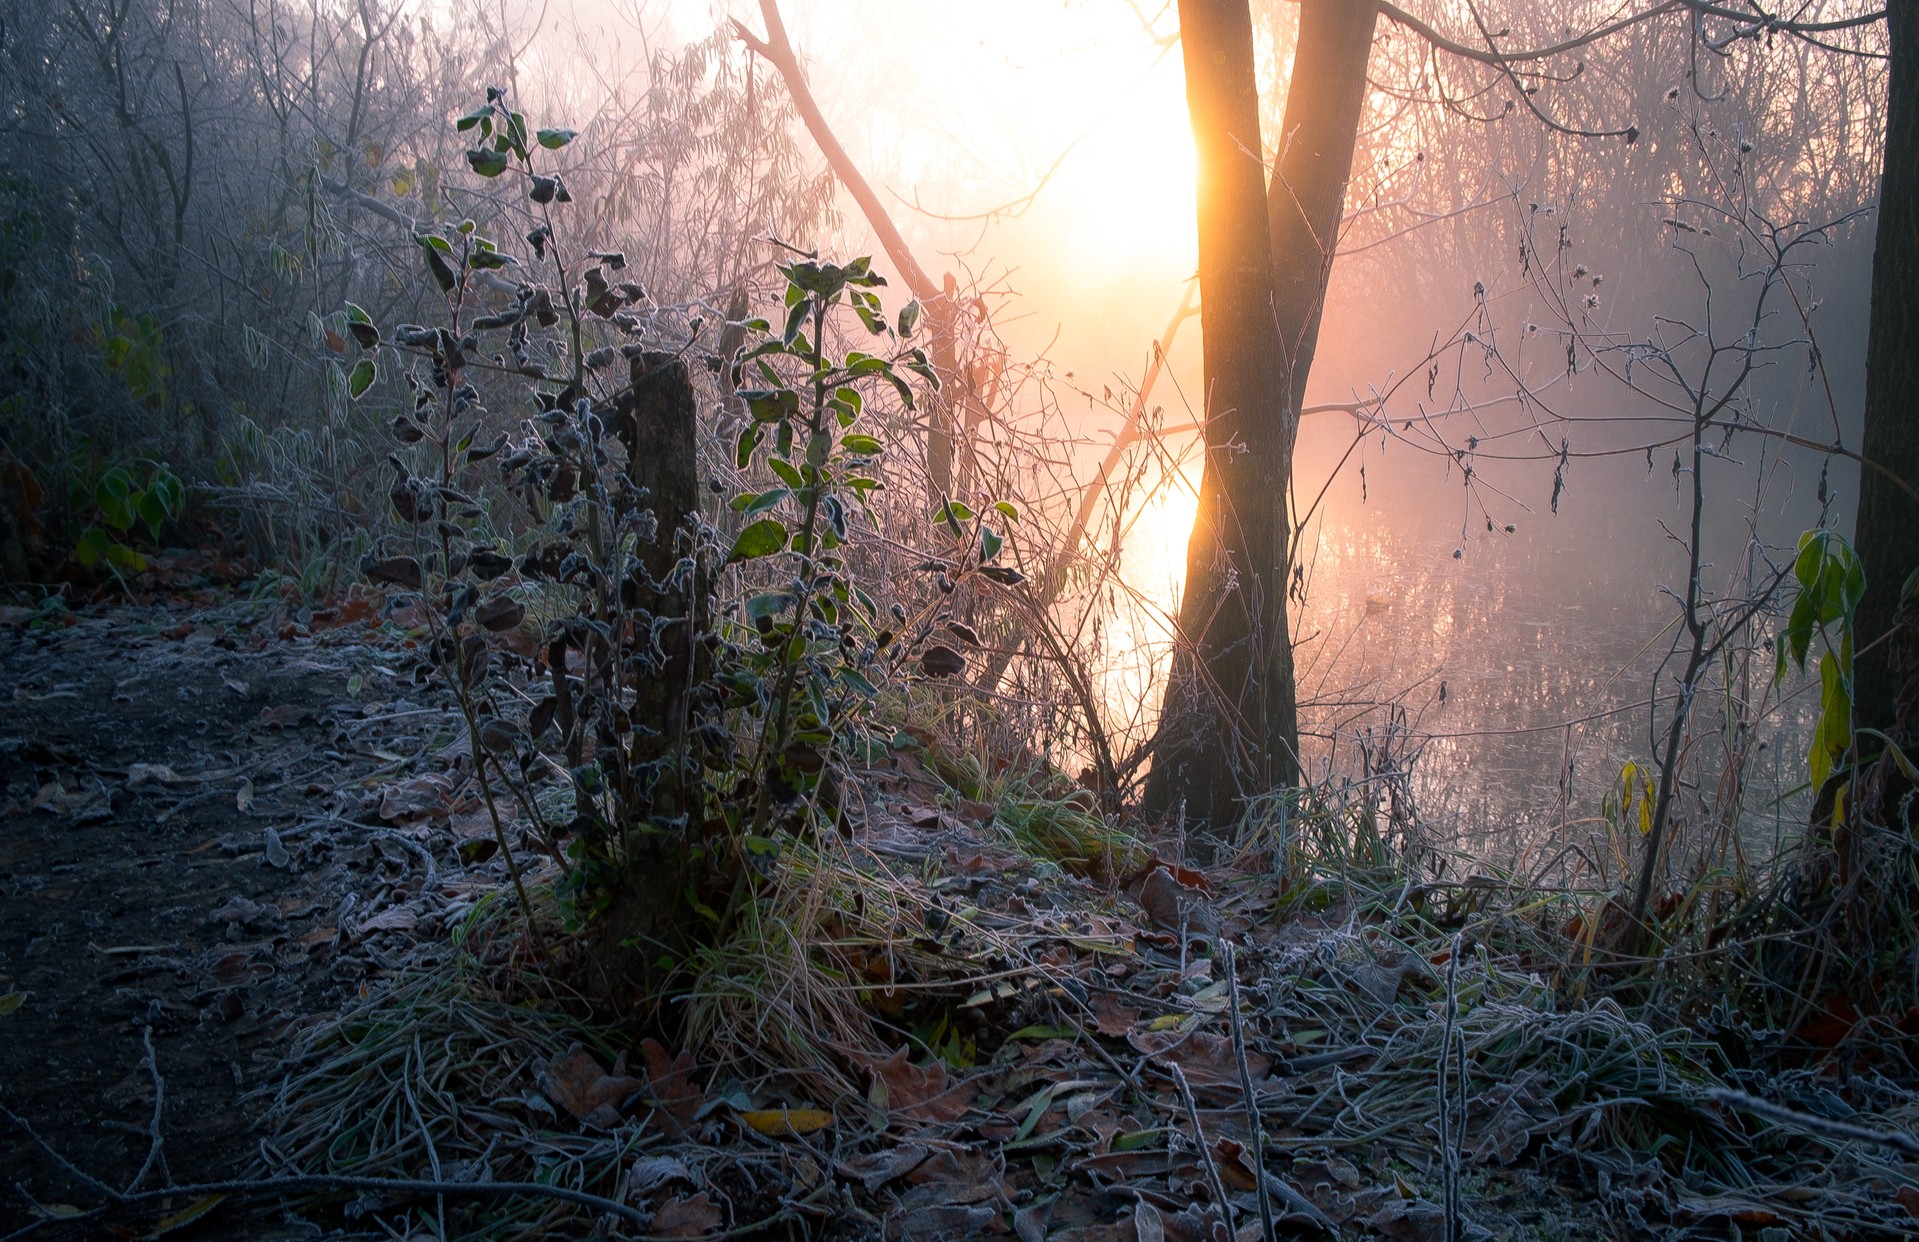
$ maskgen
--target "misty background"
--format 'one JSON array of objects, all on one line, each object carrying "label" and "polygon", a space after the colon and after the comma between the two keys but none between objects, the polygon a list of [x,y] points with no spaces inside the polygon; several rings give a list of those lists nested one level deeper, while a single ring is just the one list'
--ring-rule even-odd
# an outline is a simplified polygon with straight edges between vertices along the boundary
[{"label": "misty background", "polygon": [[[1641,342],[1744,333],[1762,223],[1831,225],[1798,251],[1794,298],[1755,328],[1767,361],[1738,397],[1743,417],[1815,444],[1857,446],[1884,80],[1878,65],[1783,39],[1700,60],[1678,23],[1649,22],[1583,52],[1580,72],[1536,101],[1569,128],[1637,130],[1635,139],[1570,137],[1503,105],[1499,81],[1434,60],[1384,22],[1308,404],[1300,435],[1295,480],[1305,604],[1294,612],[1310,771],[1348,771],[1359,740],[1411,753],[1425,811],[1470,849],[1502,857],[1546,855],[1597,812],[1627,760],[1648,758],[1659,720],[1650,701],[1675,618],[1682,492],[1671,438],[1686,429]],[[23,458],[62,458],[109,441],[185,447],[226,465],[216,480],[269,547],[317,556],[364,526],[345,497],[378,471],[323,342],[327,319],[348,296],[396,316],[421,289],[407,237],[412,220],[485,209],[450,122],[500,84],[537,124],[579,129],[569,182],[587,229],[625,251],[659,308],[659,332],[711,340],[735,288],[774,289],[768,238],[891,266],[787,106],[776,73],[730,35],[730,20],[761,28],[753,4],[180,3],[165,12],[7,0],[0,256],[9,270],[7,448]],[[930,272],[952,272],[999,378],[989,437],[1052,436],[1051,465],[997,476],[1023,505],[1058,518],[1116,436],[1195,266],[1191,153],[1174,12],[1149,2],[901,4],[814,0],[783,7],[823,112]],[[1118,572],[1069,589],[1070,631],[1099,677],[1115,734],[1148,735],[1163,677],[1192,507],[1201,394],[1197,318],[1182,324],[1145,407],[1163,435],[1143,441],[1094,525]],[[1857,473],[1843,457],[1736,434],[1713,463],[1709,577],[1733,585],[1818,523],[1849,531]],[[1770,755],[1745,798],[1758,826],[1804,819],[1782,796],[1802,780],[1801,710],[1740,671]],[[1273,156],[1295,13],[1284,3],[1257,4],[1267,158]],[[1499,5],[1513,44],[1535,45],[1611,11],[1601,4]],[[112,328],[76,352],[76,318]],[[165,353],[136,383],[142,347]]]}]

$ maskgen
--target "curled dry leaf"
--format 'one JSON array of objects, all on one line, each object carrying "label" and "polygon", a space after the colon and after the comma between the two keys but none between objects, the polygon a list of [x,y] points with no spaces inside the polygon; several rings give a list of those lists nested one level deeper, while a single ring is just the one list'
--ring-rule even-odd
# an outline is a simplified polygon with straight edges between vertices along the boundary
[{"label": "curled dry leaf", "polygon": [[598,1128],[609,1128],[619,1123],[623,1103],[642,1089],[641,1080],[627,1075],[624,1054],[616,1060],[610,1073],[603,1069],[593,1056],[577,1043],[539,1072],[537,1081],[541,1092],[584,1124]]},{"label": "curled dry leaf", "polygon": [[412,590],[421,590],[424,584],[424,573],[420,563],[416,558],[403,556],[376,560],[363,566],[363,572],[370,581],[395,585]]},{"label": "curled dry leaf", "polygon": [[902,1047],[884,1060],[867,1059],[875,1083],[874,1102],[886,1108],[895,1118],[932,1122],[951,1122],[964,1115],[979,1091],[978,1083],[954,1081],[942,1062],[936,1061],[924,1067],[909,1064],[907,1047]]},{"label": "curled dry leaf", "polygon": [[701,1237],[720,1228],[724,1219],[720,1209],[712,1203],[707,1194],[703,1191],[689,1198],[676,1197],[665,1202],[656,1213],[651,1226],[651,1236],[674,1239]]},{"label": "curled dry leaf", "polygon": [[683,1137],[694,1129],[705,1103],[703,1092],[690,1080],[695,1063],[690,1053],[683,1052],[670,1058],[662,1045],[652,1038],[641,1043],[648,1070],[647,1095],[656,1106],[655,1117],[664,1132],[671,1138]]},{"label": "curled dry leaf", "polygon": [[474,615],[477,622],[489,631],[499,632],[517,628],[524,618],[526,611],[524,605],[508,596],[492,596],[481,603],[476,609]]},{"label": "curled dry leaf", "polygon": [[966,657],[953,648],[942,644],[933,644],[922,653],[920,664],[925,675],[934,678],[958,676],[967,671]]},{"label": "curled dry leaf", "polygon": [[684,1163],[674,1157],[642,1155],[636,1159],[629,1176],[628,1184],[630,1197],[642,1197],[670,1182],[681,1182],[690,1186],[697,1185],[697,1180]]}]

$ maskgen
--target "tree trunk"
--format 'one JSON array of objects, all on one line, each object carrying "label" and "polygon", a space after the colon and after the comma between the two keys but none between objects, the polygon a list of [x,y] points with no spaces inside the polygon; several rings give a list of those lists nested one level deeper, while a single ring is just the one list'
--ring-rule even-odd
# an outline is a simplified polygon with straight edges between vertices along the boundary
[{"label": "tree trunk", "polygon": [[1289,455],[1312,363],[1346,195],[1367,86],[1366,72],[1378,13],[1374,0],[1304,0],[1276,166],[1268,194],[1277,326],[1287,373]]},{"label": "tree trunk", "polygon": [[1287,603],[1291,556],[1287,504],[1293,441],[1316,338],[1354,146],[1377,7],[1369,0],[1305,0],[1272,190],[1264,185],[1250,16],[1244,0],[1181,0],[1181,32],[1199,173],[1198,204],[1206,453],[1179,620],[1183,641],[1173,660],[1146,806],[1223,826],[1239,816],[1243,797],[1298,782],[1297,716]]},{"label": "tree trunk", "polygon": [[[688,897],[699,880],[693,850],[702,827],[691,820],[697,802],[688,786],[699,774],[685,770],[688,692],[700,673],[695,667],[706,585],[696,580],[686,590],[675,585],[675,573],[698,515],[697,406],[687,367],[679,355],[649,351],[631,363],[631,402],[613,424],[627,451],[627,475],[658,522],[654,539],[638,544],[638,570],[619,587],[624,614],[642,624],[653,618],[675,618],[658,632],[657,665],[633,680],[632,718],[648,727],[634,730],[618,762],[601,759],[610,780],[620,783],[622,807],[651,809],[646,822],[616,825],[625,836],[622,870],[609,905],[593,922],[593,960],[601,993],[622,1009],[640,1011],[656,1001],[662,958],[683,959],[689,934],[703,926]],[[556,689],[563,692],[564,645],[556,665]]]},{"label": "tree trunk", "polygon": [[1186,583],[1179,615],[1181,635],[1166,696],[1146,804],[1219,825],[1237,817],[1241,795],[1297,779],[1296,725],[1285,602],[1289,457],[1284,368],[1274,313],[1274,291],[1250,17],[1246,0],[1182,0],[1179,7],[1188,100],[1197,158],[1197,209],[1205,406],[1205,449],[1198,509],[1189,540]]},{"label": "tree trunk", "polygon": [[[1912,299],[1919,286],[1919,13],[1908,2],[1887,5],[1890,63],[1887,131],[1873,267],[1862,456],[1919,487],[1919,312]],[[1867,586],[1854,623],[1861,647],[1890,633],[1906,579],[1919,567],[1919,505],[1891,479],[1873,469],[1862,469],[1854,543],[1866,571]],[[1859,655],[1855,671],[1855,707],[1858,723],[1886,731],[1894,721],[1895,680],[1883,645]]]}]

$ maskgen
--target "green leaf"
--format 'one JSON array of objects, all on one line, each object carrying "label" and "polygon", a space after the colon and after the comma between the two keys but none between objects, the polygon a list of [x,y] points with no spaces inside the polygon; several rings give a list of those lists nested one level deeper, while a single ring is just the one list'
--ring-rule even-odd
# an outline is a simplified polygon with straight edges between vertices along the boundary
[{"label": "green leaf", "polygon": [[791,602],[791,596],[784,592],[767,592],[749,598],[746,605],[748,619],[756,622],[764,617],[777,617]]},{"label": "green leaf", "polygon": [[114,568],[126,573],[139,573],[145,571],[148,563],[145,557],[133,549],[119,542],[109,541],[104,550],[104,556],[108,564]]},{"label": "green leaf", "polygon": [[473,149],[465,153],[467,162],[474,172],[484,177],[491,178],[497,177],[507,169],[509,161],[504,152],[481,149]]},{"label": "green leaf", "polygon": [[348,385],[350,396],[357,400],[370,388],[376,377],[376,368],[371,359],[362,359],[357,362],[349,376]]},{"label": "green leaf", "polygon": [[775,507],[792,494],[790,490],[782,487],[769,490],[758,494],[746,493],[735,497],[730,504],[731,510],[751,516],[759,514]]},{"label": "green leaf", "polygon": [[9,1015],[19,1009],[26,999],[26,994],[18,991],[12,991],[0,996],[0,1018]]},{"label": "green leaf", "polygon": [[729,559],[739,561],[755,559],[776,553],[785,549],[788,539],[787,527],[776,519],[766,518],[753,523],[742,530],[736,540]]},{"label": "green leaf", "polygon": [[776,476],[791,489],[798,490],[804,486],[805,482],[798,470],[789,463],[777,457],[769,459],[768,465]]},{"label": "green leaf", "polygon": [[94,495],[95,506],[110,526],[119,531],[127,531],[136,519],[132,505],[132,479],[123,468],[115,467],[102,475],[95,488]]},{"label": "green leaf", "polygon": [[872,435],[861,433],[854,433],[844,436],[841,442],[843,447],[848,453],[860,456],[876,456],[882,453],[884,447],[881,441]]},{"label": "green leaf", "polygon": [[168,517],[167,509],[162,499],[151,488],[138,493],[133,506],[153,539],[158,540],[161,529]]},{"label": "green leaf", "polygon": [[897,334],[902,337],[910,336],[914,331],[921,313],[921,307],[916,299],[910,301],[900,310],[897,320]]},{"label": "green leaf", "polygon": [[476,109],[456,119],[455,127],[457,132],[466,132],[490,117],[492,109],[490,104]]},{"label": "green leaf", "polygon": [[107,532],[98,526],[90,526],[76,542],[74,550],[75,559],[84,567],[90,568],[103,558],[106,548],[112,541]]},{"label": "green leaf", "polygon": [[577,131],[560,128],[544,128],[537,131],[536,139],[541,147],[551,150],[561,149],[577,137]]},{"label": "green leaf", "polygon": [[964,502],[947,501],[933,514],[933,521],[937,523],[942,522],[948,526],[955,538],[964,538],[960,523],[972,521],[976,515]]},{"label": "green leaf", "polygon": [[764,423],[777,422],[797,414],[799,407],[798,394],[789,388],[768,389],[742,389],[737,394],[748,406],[755,420]]},{"label": "green leaf", "polygon": [[992,508],[1007,517],[1009,521],[1016,523],[1020,521],[1020,514],[1018,509],[1009,502],[1002,500],[994,502]]},{"label": "green leaf", "polygon": [[443,256],[450,251],[450,244],[443,238],[428,233],[419,237],[430,272],[443,292],[451,292],[458,283],[458,278]]},{"label": "green leaf", "polygon": [[981,542],[981,561],[992,561],[998,556],[1003,546],[1003,540],[997,533],[990,528],[982,527]]},{"label": "green leaf", "polygon": [[759,429],[757,424],[748,424],[742,431],[737,442],[735,455],[736,467],[743,469],[748,466],[759,441]]},{"label": "green leaf", "polygon": [[980,575],[998,584],[1010,586],[1017,585],[1025,581],[1025,575],[1018,570],[1008,567],[988,565],[979,569]]}]

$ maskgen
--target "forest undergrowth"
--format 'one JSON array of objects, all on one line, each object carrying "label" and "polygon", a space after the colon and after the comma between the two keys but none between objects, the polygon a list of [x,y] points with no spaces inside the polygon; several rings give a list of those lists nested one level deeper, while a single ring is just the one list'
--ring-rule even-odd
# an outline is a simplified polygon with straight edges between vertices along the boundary
[{"label": "forest undergrowth", "polygon": [[[1919,952],[1909,787],[1919,781],[1898,744],[1861,766],[1850,723],[1851,610],[1858,604],[1845,542],[1825,531],[1743,608],[1701,602],[1696,528],[1684,702],[1718,709],[1738,742],[1719,754],[1675,721],[1657,772],[1629,763],[1585,846],[1507,869],[1442,846],[1439,817],[1420,806],[1402,703],[1370,704],[1357,767],[1248,801],[1240,822],[1203,830],[1137,810],[1153,751],[1149,711],[1105,691],[1099,628],[1120,608],[1152,611],[1119,573],[1129,488],[1176,476],[1147,380],[1114,406],[1131,408],[1092,486],[1076,486],[1045,360],[1017,360],[995,333],[994,288],[899,298],[872,264],[794,240],[831,232],[830,182],[803,174],[771,86],[737,67],[724,37],[648,66],[651,91],[598,133],[530,123],[516,95],[475,71],[507,31],[401,56],[429,27],[341,26],[343,50],[304,85],[264,75],[304,151],[245,286],[271,309],[236,338],[190,316],[157,317],[135,306],[138,267],[83,261],[77,307],[54,296],[77,246],[49,259],[47,204],[68,199],[0,180],[0,259],[34,296],[0,314],[12,416],[36,401],[57,415],[16,432],[0,458],[0,558],[14,602],[3,615],[18,708],[78,699],[163,741],[181,722],[131,691],[116,658],[175,670],[172,701],[211,696],[192,772],[40,736],[23,714],[7,806],[48,832],[180,812],[205,782],[240,823],[178,852],[218,849],[308,889],[228,897],[207,915],[219,944],[47,942],[196,983],[135,1007],[151,1114],[130,1181],[66,1148],[71,1135],[13,1112],[18,1190],[0,1237],[1019,1239],[1908,1237],[1919,1226]],[[1804,664],[1816,637],[1832,672],[1812,759],[1813,823],[1796,848],[1767,861],[1738,854],[1749,701],[1790,585],[1776,656]],[[245,1019],[274,1044],[266,1078],[231,1059],[254,1142],[226,1167],[168,1167],[164,1061],[154,1031]],[[259,706],[258,686],[348,677],[331,702]],[[659,169],[618,165],[606,132],[643,121]],[[150,274],[155,304],[199,295],[197,267]],[[36,1002],[12,972],[0,979],[0,1033]],[[282,61],[284,30],[248,26],[251,56]],[[249,747],[313,767],[270,783]],[[273,160],[212,161],[238,187]]]}]

